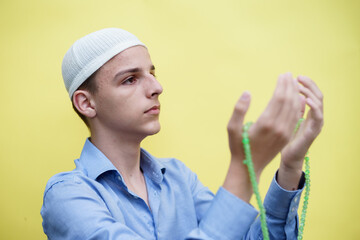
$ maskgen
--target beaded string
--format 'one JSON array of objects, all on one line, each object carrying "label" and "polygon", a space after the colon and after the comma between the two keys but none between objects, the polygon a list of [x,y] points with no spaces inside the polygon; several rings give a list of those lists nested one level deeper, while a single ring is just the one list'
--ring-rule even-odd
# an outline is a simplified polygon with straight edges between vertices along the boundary
[{"label": "beaded string", "polygon": [[[260,214],[261,227],[263,235],[263,240],[269,240],[269,235],[266,220],[266,212],[261,200],[261,197],[259,191],[253,164],[251,156],[250,142],[249,141],[248,130],[253,123],[249,122],[244,125],[242,137],[243,137],[242,143],[244,148],[245,156],[244,164],[247,165],[249,173],[250,181],[252,185],[253,191],[259,208]],[[308,153],[306,153],[305,159],[305,194],[301,216],[298,235],[298,240],[303,240],[303,232],[304,228],[308,202],[310,189],[310,170]],[[294,132],[296,132],[304,119],[302,117],[298,122],[295,128]]]},{"label": "beaded string", "polygon": [[242,140],[244,148],[245,156],[244,164],[247,165],[251,184],[252,184],[254,195],[255,193],[256,200],[259,207],[260,213],[261,227],[263,235],[264,240],[268,240],[269,236],[266,221],[266,212],[262,202],[258,187],[258,183],[257,182],[251,155],[251,151],[250,146],[248,132],[249,129],[252,124],[251,122],[244,124],[243,131],[243,135],[242,133],[243,140]]},{"label": "beaded string", "polygon": [[[305,225],[305,221],[307,210],[308,201],[309,197],[310,189],[310,168],[309,161],[308,152],[307,152],[304,159],[305,161],[305,194],[304,198],[302,211],[300,221],[298,237],[297,239],[300,240],[304,239],[303,238],[303,232]],[[295,129],[295,133],[297,131],[300,125],[304,120],[302,117],[298,122]]]}]

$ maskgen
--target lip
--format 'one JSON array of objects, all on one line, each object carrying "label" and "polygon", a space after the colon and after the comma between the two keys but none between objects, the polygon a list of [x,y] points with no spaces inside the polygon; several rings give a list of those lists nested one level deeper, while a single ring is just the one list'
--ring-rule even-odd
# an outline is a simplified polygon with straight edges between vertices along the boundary
[{"label": "lip", "polygon": [[144,112],[144,113],[153,114],[159,114],[160,112],[160,105],[157,105],[153,106]]}]

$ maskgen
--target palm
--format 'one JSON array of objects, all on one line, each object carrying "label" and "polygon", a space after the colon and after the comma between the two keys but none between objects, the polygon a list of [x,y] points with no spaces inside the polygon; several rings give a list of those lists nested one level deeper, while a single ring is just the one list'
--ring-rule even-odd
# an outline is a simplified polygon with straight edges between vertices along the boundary
[{"label": "palm", "polygon": [[295,132],[292,138],[289,143],[285,146],[281,152],[282,158],[285,164],[292,162],[302,161],[308,150],[310,146],[320,132],[322,125],[322,121],[317,121],[315,114],[313,109],[310,109],[305,120],[301,124],[297,132]]}]

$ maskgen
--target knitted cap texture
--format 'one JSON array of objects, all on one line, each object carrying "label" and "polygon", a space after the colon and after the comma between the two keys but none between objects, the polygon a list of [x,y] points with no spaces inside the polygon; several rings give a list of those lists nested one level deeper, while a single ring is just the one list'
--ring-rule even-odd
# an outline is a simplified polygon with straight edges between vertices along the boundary
[{"label": "knitted cap texture", "polygon": [[62,64],[62,74],[64,82],[70,98],[72,98],[73,93],[78,89],[81,84],[97,70],[114,56],[128,48],[138,45],[146,46],[135,36],[124,30],[116,28],[107,28],[89,34],[76,41],[67,52],[64,57]]}]

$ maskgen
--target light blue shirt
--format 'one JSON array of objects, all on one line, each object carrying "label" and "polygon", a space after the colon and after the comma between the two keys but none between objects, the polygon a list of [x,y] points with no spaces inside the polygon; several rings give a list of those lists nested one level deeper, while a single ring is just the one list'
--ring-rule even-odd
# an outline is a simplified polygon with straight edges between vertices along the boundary
[{"label": "light blue shirt", "polygon": [[[199,181],[196,175],[181,162],[171,158],[161,159],[153,157],[146,151],[142,149],[140,165],[145,177],[150,207],[134,193],[129,190],[118,171],[99,149],[98,149],[87,139],[79,160],[75,160],[76,169],[72,171],[58,174],[52,177],[48,182],[45,190],[41,214],[43,218],[43,229],[48,238],[53,240],[62,239],[70,240],[97,239],[152,240],[150,239],[174,240],[195,239],[199,240],[246,239],[263,239],[257,210],[221,187],[215,195]],[[301,190],[293,191],[286,191],[279,186],[274,177],[264,202],[267,213],[267,222],[271,239],[296,239],[298,221],[297,212]]]}]

